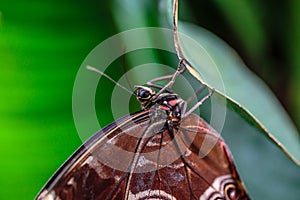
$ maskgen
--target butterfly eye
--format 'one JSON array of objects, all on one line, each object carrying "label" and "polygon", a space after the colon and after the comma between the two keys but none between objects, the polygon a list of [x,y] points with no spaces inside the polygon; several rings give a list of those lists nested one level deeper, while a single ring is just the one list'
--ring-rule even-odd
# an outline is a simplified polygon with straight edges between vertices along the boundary
[{"label": "butterfly eye", "polygon": [[227,200],[234,200],[238,199],[239,195],[239,194],[238,190],[235,184],[231,183],[229,185],[228,183],[225,187],[224,191],[226,199]]},{"label": "butterfly eye", "polygon": [[137,86],[136,94],[139,101],[145,101],[150,100],[150,98],[154,95],[154,91],[151,88],[139,86],[138,88]]},{"label": "butterfly eye", "polygon": [[150,92],[146,90],[144,90],[140,92],[140,98],[145,99],[151,98],[150,97]]}]

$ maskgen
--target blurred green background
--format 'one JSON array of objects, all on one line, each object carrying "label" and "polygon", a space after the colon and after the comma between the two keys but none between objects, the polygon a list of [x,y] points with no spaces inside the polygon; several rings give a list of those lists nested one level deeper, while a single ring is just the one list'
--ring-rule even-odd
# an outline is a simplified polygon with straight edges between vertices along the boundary
[{"label": "blurred green background", "polygon": [[[72,90],[77,71],[88,53],[102,41],[120,31],[120,24],[116,23],[114,16],[125,8],[113,1],[94,1],[48,0],[40,1],[36,0],[22,1],[13,0],[0,2],[0,140],[1,169],[0,188],[0,199],[33,199],[38,192],[52,174],[82,142],[77,134],[72,116]],[[300,2],[295,0],[285,1],[267,1],[249,0],[245,1],[231,0],[225,1],[221,0],[205,1],[190,0],[182,2],[180,14],[180,19],[190,21],[211,31],[224,40],[236,50],[250,69],[260,76],[273,90],[289,113],[296,125],[300,128],[300,58],[298,54],[300,50]],[[144,6],[143,10],[137,10],[134,6],[134,0],[126,0],[132,3],[131,15],[141,16],[139,12],[143,13],[145,23],[149,26],[159,26],[157,15],[159,7],[158,1],[142,0]],[[124,16],[124,23],[122,29],[127,29],[142,26],[138,20],[135,27],[126,26],[127,20]],[[101,116],[109,115],[109,109],[100,111]],[[109,123],[111,118],[106,118],[104,123]],[[103,100],[101,104],[106,105],[107,101]],[[122,69],[116,72],[122,75]],[[115,65],[122,65],[122,60]]]}]

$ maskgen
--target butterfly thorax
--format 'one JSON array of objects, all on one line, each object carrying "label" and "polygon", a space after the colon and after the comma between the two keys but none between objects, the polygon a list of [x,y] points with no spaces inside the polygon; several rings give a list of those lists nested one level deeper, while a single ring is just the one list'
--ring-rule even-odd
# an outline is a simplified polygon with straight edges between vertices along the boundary
[{"label": "butterfly thorax", "polygon": [[140,86],[135,87],[137,88],[135,93],[137,97],[138,101],[140,101],[143,109],[152,109],[161,111],[161,110],[165,111],[167,121],[165,122],[172,127],[177,128],[179,126],[182,116],[183,109],[185,105],[185,101],[178,97],[178,95],[174,93],[164,93],[157,95],[156,94],[154,90],[148,87]]}]

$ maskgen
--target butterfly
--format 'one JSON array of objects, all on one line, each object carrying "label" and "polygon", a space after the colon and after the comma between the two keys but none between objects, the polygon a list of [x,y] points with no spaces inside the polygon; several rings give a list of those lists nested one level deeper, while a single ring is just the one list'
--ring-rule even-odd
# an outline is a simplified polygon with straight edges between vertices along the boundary
[{"label": "butterfly", "polygon": [[[119,119],[101,130],[85,142],[56,172],[36,197],[37,200],[77,200],[92,199],[96,200],[125,199],[160,199],[171,200],[179,199],[222,200],[249,199],[245,188],[237,172],[230,152],[224,141],[216,131],[200,117],[190,112],[186,112],[186,102],[166,87],[161,87],[159,93],[151,86],[136,86],[135,95],[141,104],[142,110]],[[203,98],[198,104],[200,105],[207,99]]]}]

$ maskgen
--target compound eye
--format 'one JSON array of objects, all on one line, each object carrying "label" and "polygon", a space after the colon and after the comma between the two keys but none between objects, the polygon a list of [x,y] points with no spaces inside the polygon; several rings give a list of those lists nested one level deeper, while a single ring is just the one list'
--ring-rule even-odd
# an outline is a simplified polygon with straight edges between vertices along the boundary
[{"label": "compound eye", "polygon": [[225,193],[226,200],[235,200],[239,198],[239,192],[235,184],[231,183],[230,183],[226,185],[224,189],[224,193]]},{"label": "compound eye", "polygon": [[140,98],[144,99],[148,99],[150,96],[150,92],[146,90],[141,90],[139,94]]},{"label": "compound eye", "polygon": [[136,91],[137,98],[142,101],[145,100],[149,100],[152,96],[154,92],[153,91],[151,88],[143,87],[138,87]]}]

